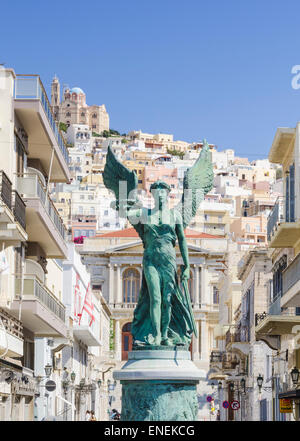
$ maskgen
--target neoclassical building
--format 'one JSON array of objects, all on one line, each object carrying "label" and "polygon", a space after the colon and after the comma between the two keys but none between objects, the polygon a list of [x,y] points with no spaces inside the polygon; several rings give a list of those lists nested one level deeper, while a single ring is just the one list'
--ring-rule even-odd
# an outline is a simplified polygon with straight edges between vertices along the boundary
[{"label": "neoclassical building", "polygon": [[[133,317],[133,312],[137,302],[142,278],[142,267],[143,249],[142,242],[133,228],[110,232],[91,238],[86,238],[80,252],[82,260],[91,274],[91,282],[93,290],[101,290],[106,301],[111,311],[111,346],[117,366],[121,367],[128,358],[128,353],[132,348],[131,324]],[[227,247],[227,239],[221,236],[215,236],[188,229],[185,232],[188,245],[191,270],[191,277],[189,281],[189,289],[198,333],[198,337],[193,336],[190,348],[192,358],[197,366],[202,370],[203,378],[198,387],[198,394],[200,418],[209,418],[209,407],[205,397],[213,391],[208,384],[209,363],[211,351],[218,347],[214,335],[214,329],[219,319],[219,297],[218,284],[220,271],[224,270],[224,258]],[[178,270],[183,262],[177,245],[176,247]]]},{"label": "neoclassical building", "polygon": [[[103,295],[111,310],[114,328],[114,348],[116,359],[122,361],[127,360],[128,352],[132,348],[131,325],[133,317],[133,312],[137,302],[142,278],[142,265],[143,249],[141,241],[133,227],[119,231],[109,232],[93,238],[86,238],[81,251],[82,260],[91,273],[91,281],[93,289],[102,291]],[[191,277],[189,281],[189,285],[195,319],[198,331],[198,337],[193,337],[191,348],[192,357],[199,367],[209,370],[209,354],[216,344],[213,335],[214,326],[218,323],[219,299],[218,284],[219,270],[222,270],[227,240],[221,236],[215,236],[186,229],[186,236],[188,244],[191,269]],[[176,247],[178,258],[178,269],[182,263],[179,248]]]},{"label": "neoclassical building", "polygon": [[63,100],[60,102],[60,84],[58,78],[55,76],[52,81],[51,86],[51,104],[56,120],[65,123],[68,127],[72,124],[84,124],[89,126],[90,130],[99,134],[101,134],[103,130],[109,130],[109,116],[104,105],[96,105],[88,106],[86,102],[86,96],[82,89],[78,87],[70,88],[66,87],[63,92]]}]

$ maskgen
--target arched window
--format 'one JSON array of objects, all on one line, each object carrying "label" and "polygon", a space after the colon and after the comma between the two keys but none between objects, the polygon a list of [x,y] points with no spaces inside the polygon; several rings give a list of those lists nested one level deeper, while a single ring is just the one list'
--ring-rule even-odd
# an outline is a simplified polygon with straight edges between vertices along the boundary
[{"label": "arched window", "polygon": [[123,302],[126,303],[135,303],[137,302],[140,286],[140,275],[139,273],[136,269],[132,268],[131,268],[124,270],[122,279],[123,281]]}]

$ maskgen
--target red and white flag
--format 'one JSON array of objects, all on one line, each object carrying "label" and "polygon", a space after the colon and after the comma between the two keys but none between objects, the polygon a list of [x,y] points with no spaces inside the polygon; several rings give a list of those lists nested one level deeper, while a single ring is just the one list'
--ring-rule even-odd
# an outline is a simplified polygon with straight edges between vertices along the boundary
[{"label": "red and white flag", "polygon": [[81,302],[81,296],[79,284],[79,276],[80,275],[76,274],[76,282],[74,292],[74,321],[78,322],[78,317],[80,316]]},{"label": "red and white flag", "polygon": [[90,318],[89,326],[91,326],[93,321],[95,321],[94,312],[94,307],[92,299],[92,293],[90,289],[90,284],[88,284],[83,306],[82,311],[80,315],[79,322],[79,326],[83,313],[83,311],[86,311]]}]

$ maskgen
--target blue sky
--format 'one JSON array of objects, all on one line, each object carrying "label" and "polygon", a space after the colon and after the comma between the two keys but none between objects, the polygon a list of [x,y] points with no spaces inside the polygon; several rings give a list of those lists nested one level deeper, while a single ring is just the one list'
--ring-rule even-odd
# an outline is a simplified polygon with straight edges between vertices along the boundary
[{"label": "blue sky", "polygon": [[88,104],[105,104],[110,115],[111,128],[124,132],[135,129],[153,133],[173,133],[175,138],[191,142],[206,138],[220,149],[234,148],[239,155],[248,156],[250,160],[267,156],[277,126],[294,126],[300,118],[300,89],[296,90],[291,87],[291,67],[300,63],[300,3],[296,0],[251,0],[251,2],[231,0],[185,0],[138,0],[56,1],[17,0],[13,2],[1,2],[0,62],[22,74],[39,74],[49,93],[52,77],[56,73],[62,84],[81,87],[86,92]]}]

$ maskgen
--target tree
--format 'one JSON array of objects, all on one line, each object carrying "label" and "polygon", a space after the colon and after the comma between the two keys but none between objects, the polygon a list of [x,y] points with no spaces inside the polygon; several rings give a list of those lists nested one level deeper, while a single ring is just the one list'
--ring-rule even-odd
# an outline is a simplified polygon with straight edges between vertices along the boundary
[{"label": "tree", "polygon": [[173,155],[173,156],[177,156],[181,158],[182,159],[185,153],[179,150],[173,149],[167,149],[167,153]]},{"label": "tree", "polygon": [[67,125],[65,123],[61,122],[59,124],[59,129],[62,131],[66,133],[67,131]]}]

